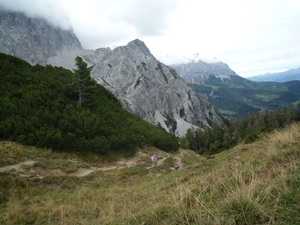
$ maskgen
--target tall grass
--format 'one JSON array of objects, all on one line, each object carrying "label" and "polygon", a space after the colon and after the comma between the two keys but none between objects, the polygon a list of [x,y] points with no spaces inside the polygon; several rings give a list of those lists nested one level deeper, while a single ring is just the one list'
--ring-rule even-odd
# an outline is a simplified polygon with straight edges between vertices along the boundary
[{"label": "tall grass", "polygon": [[[242,144],[230,150],[220,153],[209,159],[199,156],[187,154],[184,166],[179,171],[172,171],[167,169],[175,159],[175,155],[169,155],[164,164],[156,168],[147,169],[147,167],[138,165],[116,170],[96,172],[85,177],[46,177],[40,180],[17,177],[7,173],[0,173],[1,192],[5,197],[0,198],[0,224],[131,224],[184,224],[188,225],[203,224],[213,225],[238,224],[300,224],[300,210],[300,159],[300,124],[294,124],[283,130],[276,131],[259,141],[251,144]],[[89,162],[85,161],[78,157],[79,162],[89,165]]]}]

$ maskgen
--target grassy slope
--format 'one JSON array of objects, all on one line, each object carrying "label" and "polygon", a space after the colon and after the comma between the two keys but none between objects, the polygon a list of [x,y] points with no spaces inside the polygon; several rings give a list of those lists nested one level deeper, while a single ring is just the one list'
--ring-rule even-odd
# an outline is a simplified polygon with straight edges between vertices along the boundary
[{"label": "grassy slope", "polygon": [[[183,167],[178,171],[173,171],[169,169],[176,155],[160,152],[166,159],[162,165],[154,168],[147,169],[148,159],[143,157],[135,166],[107,171],[99,171],[84,177],[66,176],[47,176],[42,179],[34,179],[17,177],[11,173],[0,173],[0,224],[300,224],[300,218],[300,124],[295,124],[284,130],[274,132],[261,140],[251,144],[242,144],[232,149],[207,158],[201,156],[197,156],[190,151],[185,151],[182,159]],[[70,163],[74,161],[78,161],[78,167],[95,165],[104,160],[91,155],[81,155],[61,153],[56,153],[49,150],[26,147],[7,142],[0,142],[0,166],[31,159],[40,162],[46,159],[50,162],[60,159]],[[68,172],[66,164],[58,164],[59,168]],[[147,154],[159,150],[151,148],[143,151]]]}]

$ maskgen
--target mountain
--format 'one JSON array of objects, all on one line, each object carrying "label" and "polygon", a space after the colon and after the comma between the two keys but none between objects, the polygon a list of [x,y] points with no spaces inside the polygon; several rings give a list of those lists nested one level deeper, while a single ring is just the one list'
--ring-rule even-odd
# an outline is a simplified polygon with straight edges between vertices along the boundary
[{"label": "mountain", "polygon": [[208,63],[198,60],[199,61],[195,61],[183,64],[179,64],[171,65],[180,76],[189,83],[199,83],[203,84],[213,76],[222,80],[225,79],[230,79],[231,76],[237,76],[237,75],[234,71],[230,69],[228,65],[222,62]]},{"label": "mountain", "polygon": [[224,117],[239,118],[243,118],[249,113],[255,113],[267,109],[276,109],[280,107],[290,107],[292,103],[295,105],[299,103],[300,97],[300,81],[293,81],[281,83],[273,82],[256,82],[248,80],[239,76],[224,63],[205,63],[201,61],[191,63],[172,65],[176,72],[182,76],[193,90],[205,96],[210,104],[216,108]]},{"label": "mountain", "polygon": [[150,123],[159,127],[177,136],[183,136],[189,128],[197,126],[209,126],[215,120],[221,123],[220,117],[203,96],[196,94],[176,72],[171,68],[161,63],[151,54],[149,50],[143,42],[139,40],[134,40],[127,45],[118,47],[113,50],[109,48],[99,48],[94,51],[83,49],[78,39],[72,30],[66,30],[49,24],[45,19],[39,18],[31,18],[21,13],[1,11],[0,16],[1,29],[0,30],[1,52],[19,57],[33,64],[60,66],[72,70],[75,65],[75,58],[78,54],[91,68],[91,74],[94,79],[115,94],[125,108],[130,112],[138,115]]},{"label": "mountain", "polygon": [[[33,66],[21,59],[0,52],[0,76],[1,80],[0,99],[0,140],[16,141],[23,144],[37,146],[54,150],[65,151],[94,152],[104,155],[113,152],[123,152],[127,155],[133,155],[138,147],[149,145],[167,151],[176,151],[178,147],[178,141],[174,136],[157,128],[135,115],[128,112],[111,92],[95,82],[89,75],[87,65],[82,63],[82,59],[77,58],[78,69],[76,74],[81,74],[81,81],[75,82],[79,80],[71,71],[61,67],[45,66],[37,65]],[[82,99],[80,106],[77,102]],[[84,89],[83,93],[78,91]]]},{"label": "mountain", "polygon": [[92,71],[92,75],[95,80],[114,93],[119,98],[126,109],[140,116],[152,124],[154,124],[177,136],[181,136],[185,134],[188,128],[194,125],[199,126],[207,126],[211,125],[214,119],[220,122],[220,118],[204,97],[195,93],[177,73],[171,68],[161,63],[151,54],[149,50],[143,42],[137,39],[128,43],[127,45],[118,47],[105,55],[94,67]]},{"label": "mountain", "polygon": [[0,52],[15,56],[25,60],[34,66],[36,64],[45,65],[49,64],[55,66],[61,66],[68,69],[73,70],[76,56],[81,56],[89,65],[93,65],[103,53],[107,52],[107,48],[99,49],[95,51],[87,50],[83,49],[80,42],[72,29],[64,29],[54,26],[42,18],[30,17],[21,12],[1,11],[0,9]]},{"label": "mountain", "polygon": [[275,73],[267,73],[263,75],[248,77],[246,78],[252,81],[258,81],[256,82],[265,81],[284,82],[288,81],[299,80],[300,80],[300,66],[299,68],[291,69],[287,71]]},{"label": "mountain", "polygon": [[58,52],[67,48],[78,49],[82,48],[78,39],[72,30],[64,30],[58,27],[54,27],[47,22],[46,20],[38,18],[31,18],[22,13],[0,11],[0,22],[1,26],[0,33],[0,40],[1,42],[0,51],[4,53],[16,56],[29,62],[32,64],[46,64],[49,58],[56,56]]}]

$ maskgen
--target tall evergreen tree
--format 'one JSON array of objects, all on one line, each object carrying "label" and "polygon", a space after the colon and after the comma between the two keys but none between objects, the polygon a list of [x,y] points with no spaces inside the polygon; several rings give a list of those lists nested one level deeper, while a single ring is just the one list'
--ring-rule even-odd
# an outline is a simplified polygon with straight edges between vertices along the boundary
[{"label": "tall evergreen tree", "polygon": [[89,83],[90,76],[90,72],[88,68],[87,67],[87,63],[84,62],[81,57],[77,56],[75,59],[76,64],[77,68],[74,72],[77,77],[78,81],[78,102],[80,106],[82,106],[86,99],[85,98],[86,95],[85,95],[87,87],[87,86]]}]

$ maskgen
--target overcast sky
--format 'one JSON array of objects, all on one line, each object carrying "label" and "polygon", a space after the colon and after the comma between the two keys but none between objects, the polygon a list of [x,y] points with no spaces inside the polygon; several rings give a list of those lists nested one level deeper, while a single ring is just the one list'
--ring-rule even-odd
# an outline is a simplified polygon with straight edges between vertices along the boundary
[{"label": "overcast sky", "polygon": [[183,62],[198,52],[200,59],[209,62],[218,60],[228,64],[238,75],[245,77],[262,74],[269,72],[278,72],[300,67],[300,0],[156,0],[86,0],[82,1],[66,0],[0,0],[0,7],[26,12],[29,16],[41,16],[64,28],[72,27],[84,48],[89,49],[94,49],[102,47],[109,47],[114,48],[118,46],[125,45],[130,41],[137,38],[143,41],[157,59],[168,65]]}]

